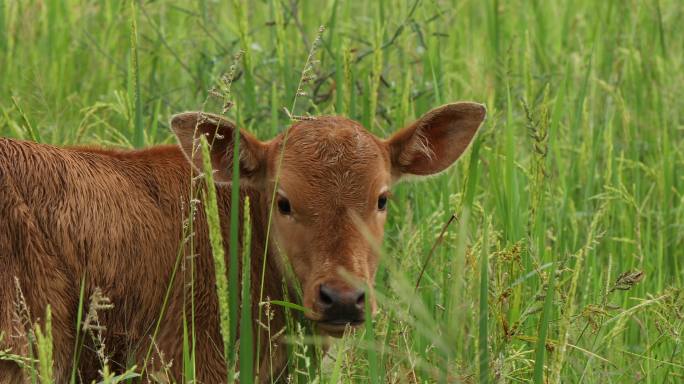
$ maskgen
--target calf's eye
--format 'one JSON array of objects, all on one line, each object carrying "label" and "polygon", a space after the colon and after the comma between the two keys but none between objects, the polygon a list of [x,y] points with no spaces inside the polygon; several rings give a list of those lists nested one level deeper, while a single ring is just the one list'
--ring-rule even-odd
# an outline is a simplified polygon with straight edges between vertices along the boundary
[{"label": "calf's eye", "polygon": [[378,199],[377,206],[378,210],[383,211],[385,211],[387,206],[388,198],[389,197],[385,194],[381,194]]},{"label": "calf's eye", "polygon": [[277,199],[277,204],[279,212],[284,215],[290,215],[291,213],[291,208],[290,203],[288,199],[281,196],[280,195]]}]

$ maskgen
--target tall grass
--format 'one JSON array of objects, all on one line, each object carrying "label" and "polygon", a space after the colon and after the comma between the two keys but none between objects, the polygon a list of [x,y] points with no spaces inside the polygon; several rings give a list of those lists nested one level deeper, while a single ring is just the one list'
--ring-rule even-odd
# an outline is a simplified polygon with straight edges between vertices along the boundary
[{"label": "tall grass", "polygon": [[231,349],[234,331],[231,325],[229,298],[230,291],[227,276],[227,271],[224,254],[223,241],[221,230],[218,206],[215,187],[213,189],[213,169],[211,165],[209,146],[205,136],[200,137],[203,165],[203,176],[208,186],[204,200],[206,201],[205,205],[212,251],[214,262],[216,285],[216,290],[218,294],[220,326],[223,345],[223,354],[225,363],[227,367],[232,367],[233,361]]},{"label": "tall grass", "polygon": [[[225,100],[206,99],[210,87],[231,71],[235,54],[244,50],[230,90],[237,105],[225,113],[264,140],[285,129],[293,115],[344,114],[364,123],[374,134],[387,135],[438,104],[458,100],[475,100],[487,104],[488,118],[480,135],[459,164],[436,178],[395,186],[376,289],[381,310],[375,320],[334,345],[318,369],[310,362],[315,349],[294,325],[287,329],[291,362],[302,370],[291,381],[352,382],[524,382],[629,382],[672,383],[684,380],[684,291],[684,177],[683,97],[684,80],[683,3],[678,0],[655,0],[632,2],[584,0],[384,1],[375,2],[270,0],[259,2],[112,1],[0,0],[0,135],[58,144],[92,144],[130,147],[174,141],[167,129],[169,115],[184,110],[224,111]],[[231,247],[228,263],[230,351],[234,350],[240,309],[240,253]],[[194,367],[192,312],[186,318],[187,366]],[[436,240],[454,213],[457,218],[434,248]],[[319,47],[309,56],[321,25]],[[231,228],[238,226],[238,215],[231,217]],[[48,358],[44,350],[32,358]],[[301,86],[302,68],[309,69]],[[415,282],[425,266],[417,291]]]}]

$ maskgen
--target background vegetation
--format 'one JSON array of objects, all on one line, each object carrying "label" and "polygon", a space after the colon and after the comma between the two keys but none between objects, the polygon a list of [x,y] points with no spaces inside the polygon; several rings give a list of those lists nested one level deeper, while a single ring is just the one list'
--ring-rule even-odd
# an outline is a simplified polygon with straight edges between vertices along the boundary
[{"label": "background vegetation", "polygon": [[[311,369],[305,341],[291,350],[299,368],[292,381],[347,382],[621,382],[672,383],[684,381],[684,281],[684,93],[684,4],[679,0],[557,0],[468,1],[406,0],[355,1],[239,0],[230,1],[0,0],[0,135],[63,145],[92,144],[133,147],[175,142],[167,126],[172,113],[198,109],[221,113],[227,88],[235,54],[243,52],[233,70],[230,117],[262,138],[269,138],[289,125],[288,109],[294,115],[343,114],[358,120],[379,136],[387,135],[431,108],[450,101],[473,100],[485,103],[490,114],[481,134],[458,166],[426,182],[397,185],[391,207],[383,262],[377,280],[381,311],[373,325],[338,342],[320,368]],[[39,378],[49,381],[49,363]],[[306,64],[318,34],[319,44]],[[37,357],[49,362],[49,352]]]}]

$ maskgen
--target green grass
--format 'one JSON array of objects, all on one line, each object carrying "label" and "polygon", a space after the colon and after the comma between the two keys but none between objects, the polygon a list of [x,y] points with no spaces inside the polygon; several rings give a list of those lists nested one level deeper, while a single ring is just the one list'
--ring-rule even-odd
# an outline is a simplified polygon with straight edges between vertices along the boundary
[{"label": "green grass", "polygon": [[[380,314],[356,335],[337,342],[319,368],[310,360],[317,352],[296,329],[292,329],[291,360],[301,369],[293,381],[348,382],[609,382],[675,383],[684,380],[684,115],[684,27],[684,3],[678,0],[616,1],[579,0],[445,1],[382,0],[375,2],[323,1],[175,1],[0,0],[0,135],[63,145],[90,144],[132,147],[174,142],[167,123],[174,112],[198,109],[221,113],[225,100],[209,96],[209,89],[222,87],[221,76],[230,72],[237,52],[244,50],[229,88],[236,105],[227,114],[264,140],[290,125],[286,108],[293,114],[343,114],[364,123],[372,132],[384,136],[440,103],[471,99],[487,104],[489,118],[469,153],[447,173],[420,183],[404,183],[395,187],[377,283]],[[229,337],[237,332],[238,268],[231,268]],[[188,377],[193,377],[195,331],[192,314],[185,314]],[[33,379],[48,382],[50,349],[40,349]],[[453,213],[458,216],[428,260],[437,237]],[[39,331],[39,345],[49,346],[50,330]],[[312,58],[308,56],[322,24],[325,28]],[[415,297],[416,279],[427,260],[427,265]],[[231,266],[238,264],[238,253],[229,256]],[[19,358],[0,350],[0,358]]]}]

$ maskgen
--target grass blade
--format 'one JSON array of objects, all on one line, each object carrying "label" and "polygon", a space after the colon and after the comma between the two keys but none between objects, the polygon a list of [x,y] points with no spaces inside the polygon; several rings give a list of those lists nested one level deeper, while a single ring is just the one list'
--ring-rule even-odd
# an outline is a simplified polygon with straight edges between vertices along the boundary
[{"label": "grass blade", "polygon": [[54,382],[53,373],[53,348],[52,325],[52,316],[50,306],[47,305],[45,320],[43,330],[37,323],[35,327],[36,345],[38,358],[39,372],[39,379],[41,384],[51,384]]},{"label": "grass blade", "polygon": [[251,229],[250,200],[246,196],[244,206],[243,234],[242,251],[242,291],[241,308],[240,331],[240,383],[252,383],[254,376],[254,369],[253,365],[254,351],[252,308],[251,295]]},{"label": "grass blade", "polygon": [[140,70],[138,56],[138,32],[136,18],[136,8],[135,4],[136,0],[131,0],[131,56],[131,61],[130,70],[132,71],[133,79],[134,116],[133,125],[133,138],[132,143],[137,148],[144,146],[144,132],[142,112],[142,103],[140,79]]},{"label": "grass blade", "polygon": [[211,244],[214,263],[217,295],[218,294],[220,326],[223,344],[224,358],[226,362],[226,367],[230,366],[229,358],[230,354],[228,349],[231,344],[232,327],[228,297],[229,292],[225,261],[223,240],[222,235],[215,187],[213,182],[212,169],[208,144],[205,136],[201,136],[201,147],[203,162],[203,168],[205,180],[207,185],[204,205],[209,229],[209,236]]},{"label": "grass blade", "polygon": [[489,265],[488,261],[489,257],[488,223],[486,220],[484,224],[482,246],[480,261],[480,288],[479,311],[479,376],[479,384],[485,384],[489,382],[489,344],[488,323],[489,309],[488,300],[489,292],[488,279],[489,281],[488,273]]},{"label": "grass blade", "polygon": [[534,377],[534,382],[538,384],[544,384],[544,357],[546,349],[546,342],[548,329],[548,325],[551,320],[555,291],[556,264],[555,263],[549,271],[549,276],[542,315],[539,325],[536,349],[535,354]]},{"label": "grass blade", "polygon": [[74,350],[74,354],[72,364],[72,368],[69,382],[72,384],[77,384],[76,375],[84,340],[81,333],[81,326],[83,319],[83,313],[85,293],[85,274],[81,280],[79,295],[79,300],[76,320],[76,330]]},{"label": "grass blade", "polygon": [[29,138],[35,142],[42,142],[39,132],[34,129],[28,118],[26,114],[19,104],[17,98],[14,96],[11,97],[12,102],[19,113],[22,119],[24,124],[24,128]]}]

